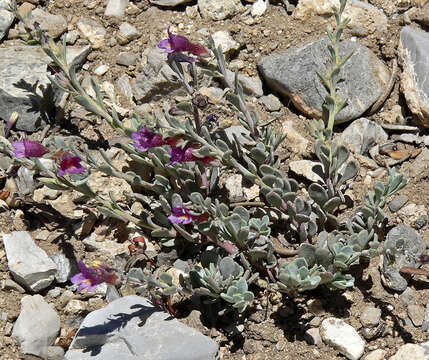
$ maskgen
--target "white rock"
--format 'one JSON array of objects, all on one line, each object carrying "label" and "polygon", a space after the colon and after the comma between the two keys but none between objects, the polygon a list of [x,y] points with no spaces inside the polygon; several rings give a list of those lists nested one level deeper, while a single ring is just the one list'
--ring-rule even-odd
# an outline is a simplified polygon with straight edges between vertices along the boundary
[{"label": "white rock", "polygon": [[384,360],[387,353],[385,350],[381,349],[377,349],[367,354],[363,359],[364,360]]},{"label": "white rock", "polygon": [[225,182],[225,188],[227,189],[229,193],[229,197],[230,201],[236,202],[237,201],[243,200],[242,176],[243,175],[237,174],[234,175],[228,176],[228,177]]},{"label": "white rock", "polygon": [[119,44],[124,45],[137,38],[139,34],[137,28],[131,24],[126,22],[125,22],[120,25],[118,34],[117,35],[117,39]]},{"label": "white rock", "polygon": [[240,44],[233,39],[229,32],[225,30],[221,30],[216,32],[212,35],[216,48],[220,45],[222,47],[222,51],[225,55],[226,54],[232,53],[240,49]]},{"label": "white rock", "polygon": [[286,141],[284,142],[289,149],[295,153],[299,154],[303,154],[307,153],[307,148],[309,141],[298,132],[294,127],[294,123],[291,119],[283,122],[282,127],[282,134],[286,136]]},{"label": "white rock", "polygon": [[15,17],[13,13],[7,10],[11,2],[11,0],[0,0],[0,41],[5,36],[8,30],[12,24]]},{"label": "white rock", "polygon": [[89,40],[91,44],[94,49],[99,49],[104,45],[106,32],[105,28],[101,25],[95,21],[89,18],[81,18],[77,23],[77,27],[83,37]]},{"label": "white rock", "polygon": [[289,167],[291,171],[292,171],[296,174],[304,177],[313,182],[322,182],[322,181],[321,177],[312,171],[313,166],[319,163],[314,161],[308,160],[299,160],[297,161],[293,161],[289,163]]},{"label": "white rock", "polygon": [[101,76],[105,74],[109,70],[109,66],[108,66],[104,64],[103,64],[99,66],[94,70],[95,75]]},{"label": "white rock", "polygon": [[343,320],[335,318],[327,318],[322,323],[320,329],[320,334],[323,341],[337,350],[351,360],[358,360],[363,355],[365,347],[365,342],[353,327],[344,322]]},{"label": "white rock", "polygon": [[67,304],[64,310],[65,313],[68,314],[79,314],[86,310],[86,303],[80,300],[75,299],[71,299]]},{"label": "white rock", "polygon": [[264,14],[267,8],[268,2],[268,0],[257,0],[252,6],[251,11],[251,15],[255,17],[258,16],[260,16]]},{"label": "white rock", "polygon": [[13,277],[16,281],[25,287],[35,292],[43,289],[47,287],[53,282],[57,269],[55,264],[42,249],[37,246],[27,231],[16,231],[9,234],[3,234],[3,240],[9,267]]},{"label": "white rock", "polygon": [[242,12],[244,8],[240,0],[198,0],[198,6],[200,11],[203,18],[208,18],[214,20],[222,20]]},{"label": "white rock", "polygon": [[125,10],[129,3],[129,0],[109,0],[106,7],[104,14],[106,16],[123,17],[125,14]]},{"label": "white rock", "polygon": [[60,329],[60,318],[53,308],[38,294],[33,296],[26,296],[21,299],[21,311],[18,318],[15,323],[11,337],[15,338],[21,347],[22,354],[32,354],[44,358],[46,355],[48,346],[53,344]]},{"label": "white rock", "polygon": [[429,358],[425,356],[425,348],[416,344],[405,344],[400,347],[394,356],[390,357],[389,360],[426,360]]}]

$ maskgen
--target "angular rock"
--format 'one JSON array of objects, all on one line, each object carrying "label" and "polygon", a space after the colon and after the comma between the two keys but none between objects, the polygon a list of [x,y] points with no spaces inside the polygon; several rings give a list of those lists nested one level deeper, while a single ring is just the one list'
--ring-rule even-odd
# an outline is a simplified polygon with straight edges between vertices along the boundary
[{"label": "angular rock", "polygon": [[240,0],[198,0],[198,6],[202,17],[214,20],[222,20],[233,16],[237,14],[243,12],[244,8]]},{"label": "angular rock", "polygon": [[424,306],[411,304],[412,305],[408,305],[407,309],[408,315],[414,326],[418,327],[422,326],[425,314],[425,310]]},{"label": "angular rock", "polygon": [[[239,73],[238,78],[238,79],[242,86],[243,86],[243,90],[246,95],[255,96],[255,97],[259,97],[263,95],[263,84],[260,78],[258,77],[250,77],[240,74]],[[235,73],[227,69],[227,77],[230,82],[234,83]]]},{"label": "angular rock", "polygon": [[117,64],[127,66],[136,65],[138,57],[138,54],[134,53],[122,52],[120,52],[116,60],[116,62]]},{"label": "angular rock", "polygon": [[294,128],[294,124],[292,120],[288,120],[283,122],[282,127],[282,134],[286,136],[285,144],[289,149],[295,153],[303,155],[307,152],[307,148],[309,141],[304,137]]},{"label": "angular rock", "polygon": [[225,182],[225,187],[228,191],[229,196],[228,194],[229,199],[231,202],[235,202],[242,201],[243,199],[242,175],[238,174],[228,176]]},{"label": "angular rock", "polygon": [[350,360],[358,360],[363,355],[365,347],[365,342],[353,327],[344,322],[343,320],[335,318],[328,318],[323,320],[320,329],[320,334],[323,341],[336,349]]},{"label": "angular rock", "polygon": [[382,269],[381,278],[384,285],[395,291],[403,292],[407,288],[408,282],[408,278],[404,277],[399,271],[400,268],[405,267],[418,267],[418,256],[424,253],[426,249],[426,245],[424,241],[420,236],[417,231],[407,225],[398,225],[389,231],[387,235],[386,241],[404,239],[404,250],[401,252],[396,254],[394,264],[390,263],[388,258],[384,254],[381,269]]},{"label": "angular rock", "polygon": [[408,174],[408,177],[412,182],[417,183],[420,181],[425,180],[429,171],[429,148],[423,148],[422,152],[412,161],[404,163],[400,170],[403,174],[404,173]]},{"label": "angular rock", "polygon": [[387,353],[385,350],[381,349],[376,349],[367,354],[363,359],[364,360],[384,360]]},{"label": "angular rock", "polygon": [[260,16],[264,14],[267,9],[268,4],[269,4],[268,0],[257,0],[252,6],[251,11],[251,15],[254,17]]},{"label": "angular rock", "polygon": [[65,353],[63,348],[59,346],[50,346],[47,348],[46,359],[47,360],[62,360],[64,359],[64,355]]},{"label": "angular rock", "polygon": [[308,344],[317,346],[321,344],[322,342],[322,338],[321,340],[319,329],[317,328],[311,328],[305,331],[304,337]]},{"label": "angular rock", "polygon": [[128,75],[124,74],[117,80],[117,85],[119,88],[121,94],[129,101],[133,100],[132,99],[133,94],[132,93],[132,88]]},{"label": "angular rock", "polygon": [[142,70],[137,76],[133,85],[133,93],[135,100],[139,103],[159,100],[164,96],[178,90],[183,93],[182,86],[177,81],[177,77],[176,75],[166,62],[166,56],[161,49],[155,48],[147,54],[147,65],[144,66]]},{"label": "angular rock", "polygon": [[293,161],[289,163],[289,167],[291,171],[300,176],[302,176],[309,180],[313,182],[322,182],[322,181],[321,177],[312,171],[313,165],[314,167],[317,163],[317,162],[309,160],[296,160],[298,161]]},{"label": "angular rock", "polygon": [[361,322],[364,327],[374,327],[378,325],[380,321],[381,317],[381,309],[370,306],[368,306],[363,310],[361,314],[360,319]]},{"label": "angular rock", "polygon": [[429,83],[426,81],[429,70],[429,33],[415,29],[409,26],[405,26],[401,31],[400,38],[399,53],[403,63],[403,71],[401,74],[401,88],[406,98],[407,104],[412,113],[417,116],[420,121],[425,127],[429,127]]},{"label": "angular rock", "polygon": [[212,37],[214,41],[216,47],[217,49],[220,45],[222,48],[222,52],[225,54],[231,54],[239,50],[240,46],[238,42],[234,40],[228,31],[224,30],[220,30],[212,34]]},{"label": "angular rock", "polygon": [[159,6],[172,7],[188,3],[192,1],[193,0],[151,0],[151,3]]},{"label": "angular rock", "polygon": [[55,278],[58,283],[64,283],[68,281],[72,274],[72,266],[69,259],[63,254],[58,253],[60,254],[55,254],[51,256],[50,255],[51,260],[55,263],[57,270],[56,275],[55,273]]},{"label": "angular rock", "polygon": [[15,231],[9,234],[3,234],[3,241],[8,262],[8,266],[14,279],[20,284],[32,291],[37,292],[47,287],[53,282],[57,269],[55,264],[42,249],[37,246],[27,231]]},{"label": "angular rock", "polygon": [[129,3],[129,0],[109,0],[106,7],[104,14],[106,16],[111,16],[120,18],[124,16],[125,14],[125,10]]},{"label": "angular rock", "polygon": [[413,289],[409,287],[407,287],[407,289],[399,296],[401,301],[404,305],[412,305],[416,304],[416,291]]},{"label": "angular rock", "polygon": [[272,94],[270,94],[266,96],[262,96],[260,99],[260,101],[264,106],[267,110],[272,112],[274,111],[278,111],[281,109],[282,105],[282,104],[278,98],[274,95]]},{"label": "angular rock", "polygon": [[342,133],[340,137],[341,141],[346,144],[350,145],[350,149],[355,153],[362,154],[366,154],[372,146],[387,140],[388,136],[381,126],[375,122],[365,118],[361,118],[352,122]]},{"label": "angular rock", "polygon": [[18,112],[19,118],[15,126],[16,129],[25,131],[32,132],[46,125],[47,119],[54,115],[52,88],[49,80],[47,77],[47,66],[52,61],[39,47],[16,45],[0,48],[0,116],[4,121],[8,121],[13,111]]},{"label": "angular rock", "polygon": [[65,356],[65,360],[94,360],[98,359],[144,360],[154,359],[161,360],[209,360],[217,358],[218,346],[214,341],[175,319],[171,319],[169,314],[154,306],[143,297],[130,295],[111,302],[105,308],[91,312],[82,323],[70,347]]},{"label": "angular rock", "polygon": [[92,50],[90,45],[87,45],[87,46],[80,47],[82,46],[77,46],[67,47],[66,59],[68,64],[73,65],[79,68],[83,65],[86,60],[87,57],[91,51]]},{"label": "angular rock", "polygon": [[40,28],[47,31],[48,35],[55,39],[59,37],[67,31],[67,22],[63,15],[55,15],[43,10],[39,8],[35,8],[31,13],[31,23],[36,22],[40,23]]},{"label": "angular rock", "polygon": [[427,358],[425,354],[425,350],[423,347],[416,344],[405,344],[400,347],[394,356],[390,357],[389,360],[427,360]]},{"label": "angular rock", "polygon": [[391,201],[390,202],[388,206],[391,212],[396,212],[402,208],[408,201],[408,197],[405,195],[398,195]]},{"label": "angular rock", "polygon": [[131,41],[137,38],[139,34],[137,28],[131,24],[127,22],[125,22],[120,25],[119,30],[117,36],[118,43],[122,45],[128,44]]},{"label": "angular rock", "polygon": [[0,0],[0,41],[4,38],[9,29],[12,24],[15,17],[14,14],[7,10],[8,9],[10,4],[11,4],[11,0]]},{"label": "angular rock", "polygon": [[[429,303],[427,303],[426,306],[424,317],[422,325],[422,330],[425,331],[429,331]],[[429,343],[427,343],[428,344],[429,346]]]},{"label": "angular rock", "polygon": [[[321,39],[299,47],[292,48],[282,53],[264,57],[257,65],[268,86],[282,95],[289,97],[297,108],[308,117],[321,118],[324,100],[327,93],[316,72],[325,72],[327,61],[327,47],[329,43],[327,39]],[[342,123],[359,117],[383,95],[390,78],[390,73],[382,61],[377,58],[368,48],[352,41],[346,40],[340,43],[340,55],[345,56],[353,51],[353,55],[341,69],[340,77],[345,80],[338,85],[340,94],[347,94],[348,100],[346,107],[341,110],[337,116],[336,123]]]},{"label": "angular rock", "polygon": [[54,309],[38,294],[33,296],[26,296],[21,299],[21,310],[13,328],[12,337],[16,339],[21,348],[21,352],[25,354],[30,354],[45,358],[47,354],[48,346],[53,345],[60,329],[60,318]]},{"label": "angular rock", "polygon": [[83,37],[89,40],[91,44],[94,49],[99,49],[104,45],[106,32],[105,28],[100,24],[93,20],[89,18],[81,18],[77,23],[77,27]]}]

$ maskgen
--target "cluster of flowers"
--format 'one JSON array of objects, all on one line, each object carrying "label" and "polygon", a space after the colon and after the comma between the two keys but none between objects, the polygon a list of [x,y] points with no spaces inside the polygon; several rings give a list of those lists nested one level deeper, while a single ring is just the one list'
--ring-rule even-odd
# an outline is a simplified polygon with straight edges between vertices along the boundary
[{"label": "cluster of flowers", "polygon": [[[49,150],[37,141],[33,141],[25,138],[21,141],[13,142],[12,144],[15,150],[14,151],[16,158],[39,158],[50,152]],[[57,158],[59,162],[58,176],[62,177],[66,174],[81,173],[85,172],[85,168],[80,164],[81,160],[80,158],[66,151],[61,151],[53,158]]]},{"label": "cluster of flowers", "polygon": [[115,284],[119,277],[115,274],[114,269],[110,268],[101,262],[97,260],[93,262],[93,267],[87,267],[81,260],[78,265],[80,272],[71,278],[71,282],[78,285],[78,292],[86,290],[88,292],[92,292],[96,290],[96,286],[104,282],[110,284]]}]

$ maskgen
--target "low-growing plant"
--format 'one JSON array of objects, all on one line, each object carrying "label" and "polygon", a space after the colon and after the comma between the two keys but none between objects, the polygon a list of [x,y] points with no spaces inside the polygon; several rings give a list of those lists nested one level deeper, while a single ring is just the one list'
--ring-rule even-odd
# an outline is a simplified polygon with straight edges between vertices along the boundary
[{"label": "low-growing plant", "polygon": [[[318,139],[315,144],[315,153],[320,162],[312,170],[322,178],[322,183],[312,183],[307,189],[308,196],[302,195],[298,182],[286,176],[276,153],[286,137],[276,133],[272,127],[261,124],[257,114],[249,108],[237,72],[231,77],[220,45],[217,49],[212,38],[207,41],[208,49],[168,31],[168,37],[157,45],[167,53],[167,62],[187,92],[189,98],[164,113],[164,119],[134,116],[128,128],[114,108],[106,103],[95,78],[90,78],[95,97],[89,95],[77,78],[75,67],[67,63],[66,45],[57,45],[36,25],[26,24],[26,29],[55,63],[58,72],[50,78],[52,83],[92,114],[99,116],[113,128],[120,131],[130,139],[120,147],[146,174],[131,166],[124,172],[113,163],[106,150],[99,149],[99,157],[76,137],[65,138],[56,136],[52,142],[41,144],[25,139],[4,150],[16,156],[16,162],[35,171],[41,184],[53,189],[78,191],[89,202],[95,203],[102,214],[135,224],[147,237],[165,247],[173,247],[184,241],[202,250],[189,274],[181,275],[180,284],[174,284],[171,275],[163,272],[158,276],[136,267],[130,269],[127,278],[139,292],[149,292],[154,299],[162,300],[176,294],[197,294],[225,310],[235,309],[241,314],[252,303],[258,277],[264,277],[289,296],[324,285],[332,289],[345,289],[354,286],[354,277],[347,271],[359,258],[376,256],[386,218],[383,209],[387,198],[400,190],[406,183],[405,178],[391,170],[386,184],[377,183],[353,217],[342,223],[337,218],[340,205],[345,203],[344,192],[348,182],[358,174],[358,163],[349,159],[350,151],[333,140],[333,128],[336,115],[347,103],[337,92],[340,69],[353,54],[341,58],[338,51],[341,35],[348,21],[341,19],[347,0],[340,0],[340,8],[334,8],[337,25],[335,32],[327,32],[331,41],[329,50],[332,66],[327,73],[318,75],[330,94],[326,98],[327,122],[319,121],[313,124],[313,133]],[[232,172],[238,172],[249,182],[259,187],[264,209],[281,213],[280,220],[294,241],[301,243],[297,258],[279,267],[278,262],[281,253],[273,243],[272,219],[270,215],[256,216],[256,212],[243,206],[235,206],[219,192],[219,179]],[[203,121],[208,100],[199,92],[201,80],[207,76],[225,82],[224,97],[236,112],[240,126],[233,131],[216,127],[215,114],[209,114],[209,121]],[[108,176],[125,180],[131,185],[133,192],[124,194],[128,201],[118,201],[113,194],[105,198],[90,187],[88,181],[94,172],[101,172]],[[129,202],[141,202],[144,210],[133,214]],[[180,111],[187,113],[184,119],[171,114]],[[11,8],[17,14],[16,5]]]}]

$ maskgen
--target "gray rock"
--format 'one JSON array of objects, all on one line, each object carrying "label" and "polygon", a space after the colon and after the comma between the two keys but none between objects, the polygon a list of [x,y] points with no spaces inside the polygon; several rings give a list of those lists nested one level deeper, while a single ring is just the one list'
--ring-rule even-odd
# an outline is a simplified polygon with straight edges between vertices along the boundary
[{"label": "gray rock", "polygon": [[228,193],[229,200],[232,202],[236,202],[244,200],[243,199],[243,191],[242,182],[243,178],[241,174],[235,174],[227,177],[225,181],[225,188],[227,189]]},{"label": "gray rock", "polygon": [[423,148],[422,152],[418,155],[414,161],[404,163],[400,170],[403,173],[407,173],[409,178],[411,182],[417,183],[422,180],[425,181],[426,178],[429,171],[429,148]]},{"label": "gray rock", "polygon": [[399,54],[403,62],[403,71],[401,74],[401,88],[405,96],[408,106],[412,113],[416,115],[425,127],[429,127],[429,83],[426,81],[429,70],[429,33],[415,29],[409,26],[405,26],[401,31],[400,38]]},{"label": "gray rock", "polygon": [[[259,62],[258,67],[268,86],[283,95],[289,97],[297,108],[309,117],[322,118],[322,107],[327,92],[317,75],[316,71],[325,72],[327,61],[327,53],[328,39],[322,39],[299,47],[292,48],[282,53],[265,57]],[[352,41],[346,40],[341,42],[340,49],[341,57],[354,51],[354,54],[341,70],[340,77],[345,80],[339,84],[339,94],[347,94],[348,104],[337,116],[336,123],[342,123],[360,117],[383,94],[390,79],[390,74],[384,63],[377,58],[368,48]]]},{"label": "gray rock", "polygon": [[262,96],[260,99],[260,101],[264,106],[267,110],[272,112],[274,111],[278,111],[281,109],[282,105],[282,104],[278,98],[272,94],[270,94],[266,96]]},{"label": "gray rock", "polygon": [[70,31],[69,31],[63,36],[65,40],[67,45],[74,45],[79,38],[79,32],[76,30],[72,30]]},{"label": "gray rock", "polygon": [[22,353],[35,355],[40,357],[45,358],[47,354],[47,348],[54,343],[60,329],[60,318],[53,308],[38,294],[33,296],[26,296],[21,299],[21,310],[13,328],[12,337],[16,339],[21,348]]},{"label": "gray rock", "polygon": [[321,344],[322,342],[322,338],[321,340],[319,329],[317,328],[311,328],[307,330],[306,329],[304,336],[304,337],[308,344],[317,346]]},{"label": "gray rock", "polygon": [[214,20],[222,20],[233,16],[243,11],[244,8],[240,0],[198,0],[198,6],[202,17]]},{"label": "gray rock", "polygon": [[55,254],[51,256],[50,257],[52,261],[56,264],[57,270],[56,275],[55,273],[55,278],[58,283],[66,283],[72,274],[72,267],[69,259],[63,254],[58,253],[60,254]]},{"label": "gray rock", "polygon": [[16,129],[25,131],[32,132],[45,125],[48,118],[53,114],[52,97],[48,97],[52,90],[47,74],[47,66],[51,61],[49,57],[38,47],[17,45],[0,48],[0,93],[0,118],[6,121],[9,119],[12,112],[17,111],[20,116],[15,126]]},{"label": "gray rock", "polygon": [[374,327],[378,325],[380,321],[381,317],[381,309],[373,307],[374,306],[367,306],[362,312],[360,318],[361,324],[365,327]]},{"label": "gray rock", "polygon": [[65,356],[65,360],[83,360],[88,359],[95,360],[99,359],[107,360],[111,359],[132,360],[180,360],[184,359],[191,360],[205,360],[216,359],[218,351],[218,345],[214,341],[175,319],[171,319],[169,314],[154,306],[148,301],[142,297],[132,295],[124,297],[112,302],[105,308],[91,312],[82,323],[71,345]]},{"label": "gray rock", "polygon": [[425,312],[422,324],[422,330],[425,331],[429,331],[429,303],[427,303],[426,306]]},{"label": "gray rock", "polygon": [[296,160],[298,161],[293,161],[289,163],[289,167],[291,171],[300,176],[302,176],[309,180],[313,182],[322,182],[322,181],[321,177],[312,171],[312,169],[317,163],[317,162],[309,160]]},{"label": "gray rock", "polygon": [[151,0],[151,3],[159,6],[172,7],[188,3],[192,1],[193,0]]},{"label": "gray rock", "polygon": [[104,14],[106,16],[110,16],[122,18],[125,14],[126,7],[128,6],[129,2],[129,0],[109,0],[106,7]]},{"label": "gray rock", "polygon": [[120,52],[116,60],[116,62],[118,65],[122,65],[127,66],[136,65],[138,58],[138,54],[134,53],[124,52]]},{"label": "gray rock", "polygon": [[427,358],[425,354],[425,350],[422,346],[415,344],[407,343],[409,344],[402,345],[398,350],[395,355],[389,358],[389,360],[427,360]]},{"label": "gray rock", "polygon": [[385,360],[385,357],[387,353],[385,350],[381,349],[376,349],[367,354],[363,359],[364,360]]},{"label": "gray rock", "polygon": [[320,329],[320,334],[323,341],[336,349],[350,360],[358,360],[363,355],[365,347],[365,342],[353,327],[344,322],[343,320],[334,318],[328,318],[323,320]]},{"label": "gray rock", "polygon": [[11,0],[0,0],[0,41],[4,38],[9,29],[13,22],[14,18],[14,14],[7,10],[8,9],[11,2]]},{"label": "gray rock", "polygon": [[83,65],[86,60],[87,57],[91,51],[91,46],[87,45],[88,46],[79,46],[67,47],[67,51],[66,55],[67,63],[75,66],[79,68]]},{"label": "gray rock", "polygon": [[224,30],[220,30],[212,34],[212,37],[214,41],[216,47],[217,49],[220,45],[222,48],[222,52],[229,55],[239,50],[240,46],[238,42],[234,40],[228,31]]},{"label": "gray rock", "polygon": [[24,231],[15,231],[9,234],[3,234],[3,241],[8,262],[8,266],[14,279],[23,286],[35,292],[39,291],[47,287],[53,282],[57,269],[55,264],[42,249],[36,245],[28,232]]},{"label": "gray rock", "polygon": [[25,293],[25,289],[19,285],[19,284],[14,281],[10,279],[5,279],[2,283],[2,289],[7,290],[14,290],[20,293]]},{"label": "gray rock", "polygon": [[403,292],[407,288],[408,282],[408,278],[406,278],[398,271],[402,267],[418,267],[418,256],[424,253],[426,249],[426,245],[424,241],[420,236],[416,230],[406,225],[398,225],[388,232],[386,241],[404,239],[405,241],[403,251],[395,256],[395,260],[393,264],[389,262],[389,260],[384,254],[381,269],[382,269],[381,278],[384,285],[395,291]]},{"label": "gray rock", "polygon": [[408,201],[409,200],[407,196],[405,195],[398,195],[391,201],[390,202],[388,206],[391,212],[396,212],[402,208]]},{"label": "gray rock", "polygon": [[418,327],[422,326],[425,314],[425,310],[424,306],[411,304],[412,305],[408,305],[407,309],[408,315],[414,325],[414,326]]},{"label": "gray rock", "polygon": [[117,80],[117,84],[119,88],[121,94],[129,101],[133,100],[132,99],[133,94],[132,93],[132,89],[128,75],[124,74]]},{"label": "gray rock", "polygon": [[46,359],[47,360],[62,360],[64,359],[64,355],[65,353],[62,347],[58,346],[50,346],[47,348]]},{"label": "gray rock", "polygon": [[406,305],[416,304],[416,291],[409,287],[407,287],[407,289],[400,295],[400,299],[403,304]]},{"label": "gray rock", "polygon": [[125,22],[120,25],[119,30],[117,36],[118,43],[122,45],[128,44],[131,41],[137,38],[139,34],[137,28],[131,24],[127,22]]},{"label": "gray rock", "polygon": [[39,8],[37,8],[31,11],[31,23],[36,22],[40,23],[40,28],[47,31],[48,35],[55,39],[59,37],[67,31],[67,22],[65,18],[61,15],[55,15],[45,11]]},{"label": "gray rock", "polygon": [[[263,84],[260,78],[258,77],[250,77],[240,74],[239,73],[238,78],[238,79],[241,84],[243,88],[244,93],[248,95],[253,96],[259,97],[263,95]],[[227,69],[227,77],[230,82],[234,83],[235,73]]]},{"label": "gray rock", "polygon": [[155,48],[147,54],[147,63],[142,70],[137,76],[133,85],[132,84],[134,98],[139,103],[159,100],[168,94],[175,92],[180,88],[180,93],[184,93],[182,87],[177,81],[177,76],[170,67],[166,64],[166,56],[161,49]]},{"label": "gray rock", "polygon": [[388,136],[381,126],[375,122],[365,118],[361,118],[352,122],[342,133],[340,137],[341,141],[346,144],[350,145],[351,150],[356,153],[361,154],[366,154],[372,146],[387,140]]}]

